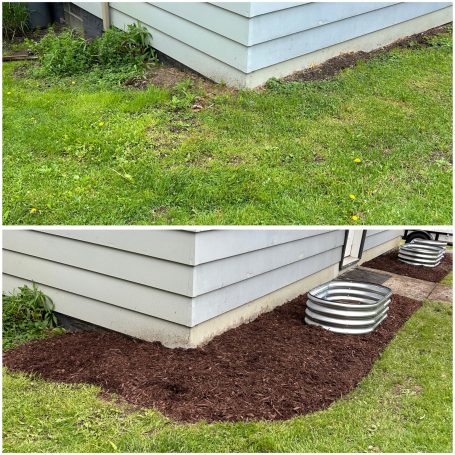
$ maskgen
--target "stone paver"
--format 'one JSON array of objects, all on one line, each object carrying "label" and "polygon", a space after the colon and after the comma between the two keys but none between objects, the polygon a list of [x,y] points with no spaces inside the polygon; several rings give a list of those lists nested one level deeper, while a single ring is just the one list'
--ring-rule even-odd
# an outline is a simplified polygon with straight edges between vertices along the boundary
[{"label": "stone paver", "polygon": [[444,285],[440,284],[436,284],[435,288],[433,290],[427,299],[431,300],[449,302],[451,303],[453,300],[453,290],[451,286]]},{"label": "stone paver", "polygon": [[385,286],[391,288],[393,293],[410,298],[421,301],[426,299],[431,293],[435,287],[435,283],[417,279],[399,275],[394,275],[382,284]]}]

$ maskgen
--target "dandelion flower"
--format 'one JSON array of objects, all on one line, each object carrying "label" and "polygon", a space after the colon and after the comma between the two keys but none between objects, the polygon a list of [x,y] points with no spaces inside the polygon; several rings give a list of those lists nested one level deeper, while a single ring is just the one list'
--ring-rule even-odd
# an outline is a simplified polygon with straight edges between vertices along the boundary
[{"label": "dandelion flower", "polygon": [[72,81],[71,84],[74,85],[77,83],[74,81]]},{"label": "dandelion flower", "polygon": [[37,208],[35,208],[33,207],[30,211],[31,214],[34,214],[38,212]]},{"label": "dandelion flower", "polygon": [[361,163],[362,160],[359,158],[355,158],[353,161],[356,163]]},{"label": "dandelion flower", "polygon": [[357,215],[353,215],[351,216],[352,220],[357,221],[359,220],[359,217]]},{"label": "dandelion flower", "polygon": [[103,125],[104,127],[104,121],[103,123],[102,121],[98,123],[98,126],[102,127]]},{"label": "dandelion flower", "polygon": [[353,194],[350,194],[349,197],[350,199],[355,200],[356,198],[357,197]]},{"label": "dandelion flower", "polygon": [[10,91],[9,91],[5,94],[10,95],[13,93]]}]

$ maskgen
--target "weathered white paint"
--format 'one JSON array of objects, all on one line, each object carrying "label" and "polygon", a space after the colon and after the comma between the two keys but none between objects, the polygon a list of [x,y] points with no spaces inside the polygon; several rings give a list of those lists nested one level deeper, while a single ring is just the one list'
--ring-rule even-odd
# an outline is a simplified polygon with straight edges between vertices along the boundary
[{"label": "weathered white paint", "polygon": [[204,232],[196,237],[195,258],[195,264],[200,264],[265,248],[299,240],[327,232],[327,230],[297,230],[267,229],[267,230],[255,230],[253,236],[250,230],[212,230]]},{"label": "weathered white paint", "polygon": [[61,289],[65,291],[112,305],[124,308],[147,315],[167,320],[188,326],[192,326],[192,301],[191,297],[169,292],[99,273],[46,260],[32,256],[11,251],[4,250],[3,259],[7,266],[6,271],[9,275],[43,284],[56,289]]},{"label": "weathered white paint", "polygon": [[187,296],[194,296],[192,267],[177,263],[106,247],[95,244],[68,239],[57,235],[44,234],[36,231],[11,231],[4,236],[3,249],[19,252],[51,261],[79,268],[148,286]]},{"label": "weathered white paint", "polygon": [[[50,287],[40,283],[39,288],[53,299],[56,304],[56,309],[61,313],[105,328],[148,341],[160,341],[168,347],[190,347],[190,335],[191,331],[189,327],[154,317],[147,316],[143,314],[113,305],[106,305],[106,303],[67,292],[63,290]],[[3,290],[7,291],[26,284],[31,285],[31,281],[4,274],[3,279]]]},{"label": "weathered white paint", "polygon": [[[344,53],[363,51],[367,52],[387,45],[401,38],[421,32],[444,24],[451,20],[453,9],[449,7],[409,20],[405,22],[364,35],[324,48],[252,72],[246,75],[243,81],[244,87],[253,88],[263,84],[272,77],[284,77],[297,71],[317,65]],[[239,80],[238,76],[235,80]]]},{"label": "weathered white paint", "polygon": [[368,230],[367,233],[364,245],[364,251],[367,251],[379,245],[384,244],[393,239],[401,238],[404,233],[404,230],[396,230],[384,229],[382,230]]},{"label": "weathered white paint", "polygon": [[[153,37],[153,44],[159,50],[204,75],[217,81],[224,81],[230,85],[242,87],[253,87],[261,84],[271,77],[280,77],[324,61],[343,52],[373,49],[410,34],[417,33],[452,20],[452,7],[450,2],[407,2],[403,3],[379,2],[247,2],[243,3],[225,2],[200,3],[184,2],[111,2],[111,23],[120,28],[139,20],[149,29]],[[101,18],[100,2],[79,2],[75,4]]]},{"label": "weathered white paint", "polygon": [[231,310],[241,306],[264,295],[289,285],[314,273],[339,264],[341,253],[341,247],[329,250],[304,260],[290,264],[285,266],[228,286],[206,294],[196,297],[193,302],[193,324],[196,325]]},{"label": "weathered white paint", "polygon": [[[150,241],[150,232],[143,230],[111,230],[107,228],[102,230],[92,230],[94,231],[68,229],[64,230],[57,230],[35,229],[41,232],[63,237],[73,239],[117,249],[131,252],[188,265],[195,265],[195,232],[187,230],[155,230],[153,237],[153,241]],[[128,231],[128,235],[124,234]]]},{"label": "weathered white paint", "polygon": [[[206,340],[210,335],[222,331],[224,320],[229,328],[278,304],[298,291],[302,292],[319,283],[315,277],[330,279],[336,276],[341,258],[345,232],[341,230],[206,230],[80,230],[76,229],[54,230],[47,229],[31,231],[5,231],[3,235],[4,292],[22,283],[34,281],[55,300],[57,311],[96,324],[149,340],[157,339],[171,345],[188,346],[196,340]],[[398,239],[401,231],[369,232],[365,242],[365,250],[369,256]],[[175,245],[182,246],[186,253],[180,255]],[[165,251],[166,244],[171,251]]]},{"label": "weathered white paint", "polygon": [[343,245],[344,235],[342,231],[333,231],[311,236],[298,240],[277,245],[272,248],[264,248],[244,254],[227,257],[203,264],[195,268],[195,278],[194,285],[197,295],[202,294],[237,283],[279,268],[302,261],[312,257],[322,260],[321,254],[329,250],[336,250]]}]

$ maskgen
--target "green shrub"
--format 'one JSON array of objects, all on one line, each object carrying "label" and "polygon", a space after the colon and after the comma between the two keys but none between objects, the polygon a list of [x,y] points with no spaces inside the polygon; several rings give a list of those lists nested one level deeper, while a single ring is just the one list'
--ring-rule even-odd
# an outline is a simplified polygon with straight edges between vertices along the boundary
[{"label": "green shrub", "polygon": [[56,315],[54,313],[54,304],[52,300],[41,291],[33,284],[32,289],[25,285],[19,288],[18,292],[14,292],[9,295],[3,294],[3,305],[2,309],[3,319],[3,348],[8,348],[22,342],[35,338],[39,338],[57,329],[57,332],[63,331],[58,326]]},{"label": "green shrub", "polygon": [[42,75],[53,76],[67,76],[74,75],[100,68],[117,70],[121,73],[132,73],[124,68],[139,70],[144,67],[144,63],[157,61],[155,52],[148,42],[150,35],[146,28],[138,25],[129,25],[125,31],[114,28],[109,29],[101,36],[89,42],[75,32],[69,30],[57,35],[52,28],[40,42],[31,43],[33,51],[38,55],[41,66],[37,73]]},{"label": "green shrub", "polygon": [[76,32],[72,30],[68,30],[57,35],[52,27],[47,33],[38,43],[31,43],[32,50],[36,53],[39,58],[41,65],[40,72],[46,75],[51,75],[66,76],[83,72],[88,70],[93,63],[93,57],[90,53],[90,47],[88,42]]},{"label": "green shrub", "polygon": [[20,34],[25,35],[26,31],[28,27],[29,13],[28,9],[25,3],[15,2],[4,2],[2,5],[2,28],[3,34],[6,38],[10,39],[14,38],[16,34]]}]

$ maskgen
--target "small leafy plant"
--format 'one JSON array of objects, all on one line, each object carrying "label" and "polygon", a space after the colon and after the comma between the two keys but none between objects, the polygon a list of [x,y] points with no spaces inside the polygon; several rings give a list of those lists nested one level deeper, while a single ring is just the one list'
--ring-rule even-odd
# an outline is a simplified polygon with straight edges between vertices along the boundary
[{"label": "small leafy plant", "polygon": [[21,2],[4,2],[2,5],[2,31],[5,38],[13,40],[16,35],[19,34],[25,35],[28,28],[29,11],[25,3]]},{"label": "small leafy plant", "polygon": [[9,295],[3,294],[2,298],[3,302],[3,348],[8,348],[34,338],[40,338],[54,331],[58,333],[62,331],[58,326],[57,318],[54,312],[54,304],[51,298],[38,289],[34,282],[31,288],[25,285]]},{"label": "small leafy plant", "polygon": [[195,95],[191,91],[191,87],[192,83],[190,79],[179,82],[175,85],[171,101],[172,108],[175,110],[180,110],[185,109],[191,106],[195,99]]}]

